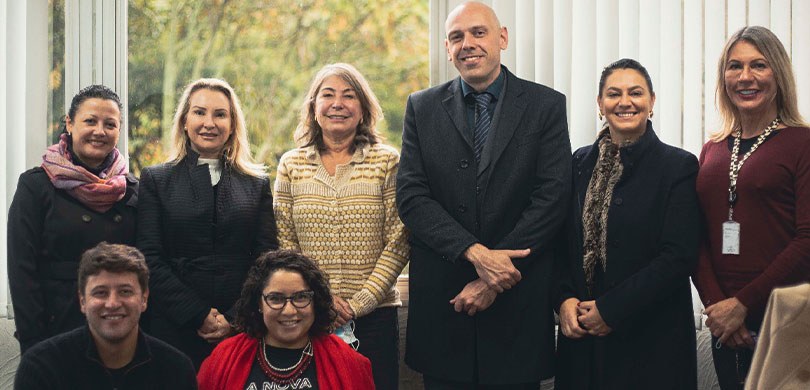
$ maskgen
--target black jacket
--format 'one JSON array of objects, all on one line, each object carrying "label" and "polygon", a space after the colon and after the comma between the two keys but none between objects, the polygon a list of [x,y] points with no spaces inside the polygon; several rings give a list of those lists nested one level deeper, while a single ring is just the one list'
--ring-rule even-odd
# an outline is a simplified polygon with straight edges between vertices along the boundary
[{"label": "black jacket", "polygon": [[247,271],[261,252],[279,247],[273,213],[269,179],[250,176],[236,172],[223,161],[224,168],[215,194],[207,165],[197,165],[198,155],[189,148],[189,155],[177,164],[163,164],[146,168],[142,171],[139,202],[137,245],[146,257],[151,272],[150,283],[150,334],[172,344],[190,357],[197,367],[214,347],[196,335],[196,331],[212,307],[223,313],[228,312],[239,296]]},{"label": "black jacket", "polygon": [[36,167],[21,174],[8,215],[8,272],[18,338],[22,353],[39,341],[80,326],[86,322],[80,310],[77,295],[77,272],[81,254],[101,242],[134,245],[136,225],[137,182],[130,174],[127,178],[127,189],[124,197],[106,212],[100,213],[88,208],[66,192],[55,188],[42,168]]},{"label": "black jacket", "polygon": [[[558,278],[560,282],[556,307],[568,298],[575,297],[582,301],[596,299],[596,305],[612,333],[604,337],[586,336],[582,339],[568,339],[560,333],[558,339],[558,370],[554,385],[560,389],[694,389],[696,385],[696,344],[689,275],[696,263],[700,223],[695,184],[698,167],[697,158],[689,152],[661,143],[648,123],[647,131],[636,144],[622,148],[620,154],[624,168],[622,176],[614,188],[607,223],[607,263],[605,272],[599,271],[593,294],[589,294],[585,285],[582,250],[583,246],[582,212],[585,196],[599,152],[598,143],[578,150],[573,155],[573,203],[569,220],[567,256],[558,263]],[[599,378],[592,377],[594,370],[603,373]]]},{"label": "black jacket", "polygon": [[137,346],[133,360],[124,368],[119,381],[115,381],[110,371],[103,365],[88,327],[84,326],[54,337],[38,344],[22,356],[16,374],[14,388],[19,390],[40,389],[56,390],[95,389],[141,390],[146,389],[154,390],[197,389],[195,370],[188,357],[169,345],[139,331]]},{"label": "black jacket", "polygon": [[[406,361],[409,366],[427,375],[452,381],[471,382],[486,384],[528,383],[552,376],[554,343],[553,310],[550,299],[553,258],[549,246],[563,224],[570,188],[570,152],[564,96],[550,88],[517,78],[503,66],[506,77],[499,103],[496,108],[489,140],[482,154],[481,163],[476,164],[472,144],[472,131],[468,128],[459,78],[444,84],[410,95],[406,109],[401,160],[397,180],[397,203],[401,218],[411,232],[410,293]],[[460,257],[465,249],[477,242],[494,249],[531,249],[531,256],[513,261],[523,277],[515,287],[499,295],[489,308],[472,316],[455,312],[448,302],[470,282],[478,278],[472,263]]]}]

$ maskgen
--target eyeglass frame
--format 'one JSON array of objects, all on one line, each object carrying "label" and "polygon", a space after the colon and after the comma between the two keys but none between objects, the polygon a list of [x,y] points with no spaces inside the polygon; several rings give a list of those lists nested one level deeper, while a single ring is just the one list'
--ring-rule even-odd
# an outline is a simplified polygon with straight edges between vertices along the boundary
[{"label": "eyeglass frame", "polygon": [[[302,291],[296,292],[289,296],[285,296],[281,294],[276,292],[272,292],[265,294],[261,295],[263,301],[270,309],[277,310],[283,310],[289,302],[294,308],[299,309],[303,309],[307,307],[313,303],[315,292],[311,290]],[[280,307],[274,307],[268,300],[269,296],[274,296],[279,297],[284,299],[284,301]],[[300,296],[305,296],[309,298],[307,303],[303,306],[299,307],[294,303],[293,299]]]}]

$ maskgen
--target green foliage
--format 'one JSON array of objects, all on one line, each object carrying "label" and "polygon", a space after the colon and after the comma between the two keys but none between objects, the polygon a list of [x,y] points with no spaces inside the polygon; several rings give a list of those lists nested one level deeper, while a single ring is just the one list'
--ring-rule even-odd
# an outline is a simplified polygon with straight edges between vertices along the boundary
[{"label": "green foliage", "polygon": [[378,129],[389,144],[399,147],[401,143],[401,128],[407,94],[428,86],[429,12],[427,0],[263,0],[129,0],[129,118],[131,169],[137,174],[141,168],[164,161],[167,155],[171,118],[184,84],[200,77],[216,77],[225,79],[234,87],[243,104],[254,157],[268,165],[272,175],[281,153],[294,147],[292,134],[297,124],[301,104],[312,77],[325,63],[350,62],[365,75],[380,100],[386,117]]}]

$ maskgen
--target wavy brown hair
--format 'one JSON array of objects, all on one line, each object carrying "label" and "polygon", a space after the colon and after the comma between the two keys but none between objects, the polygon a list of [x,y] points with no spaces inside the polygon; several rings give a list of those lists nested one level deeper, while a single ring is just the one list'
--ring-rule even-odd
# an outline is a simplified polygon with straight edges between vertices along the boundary
[{"label": "wavy brown hair", "polygon": [[373,145],[381,141],[382,137],[376,132],[376,124],[383,119],[383,112],[378,100],[368,82],[358,70],[350,64],[342,63],[328,64],[320,69],[314,78],[308,91],[301,109],[299,123],[294,135],[294,140],[299,147],[304,147],[315,145],[320,151],[325,149],[322,130],[316,119],[315,110],[315,101],[325,80],[331,76],[338,76],[351,86],[357,95],[362,111],[362,116],[357,128],[353,144],[355,148],[365,144]]},{"label": "wavy brown hair", "polygon": [[321,272],[313,261],[299,252],[286,250],[268,251],[259,257],[249,271],[240,296],[235,305],[235,316],[234,324],[238,330],[256,338],[263,338],[268,331],[261,314],[258,310],[261,306],[262,292],[273,274],[279,270],[283,270],[300,274],[310,290],[314,292],[312,303],[314,314],[314,321],[308,332],[313,337],[328,334],[331,330],[331,326],[336,316],[327,277]]}]

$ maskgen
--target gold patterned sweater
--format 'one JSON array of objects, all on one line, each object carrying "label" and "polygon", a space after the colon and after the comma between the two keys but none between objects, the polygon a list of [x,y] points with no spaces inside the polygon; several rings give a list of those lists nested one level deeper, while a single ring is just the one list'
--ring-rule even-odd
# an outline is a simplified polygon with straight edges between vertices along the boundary
[{"label": "gold patterned sweater", "polygon": [[399,163],[399,153],[392,147],[380,143],[357,148],[350,162],[337,167],[334,176],[329,175],[321,161],[320,154],[314,146],[294,149],[284,154],[280,160],[274,189],[274,210],[278,227],[278,237],[281,248],[297,250],[316,261],[319,267],[328,275],[333,293],[348,301],[357,317],[366,315],[378,307],[402,305],[394,283],[407,262],[409,251],[407,232],[399,217],[395,203],[396,176]]}]

